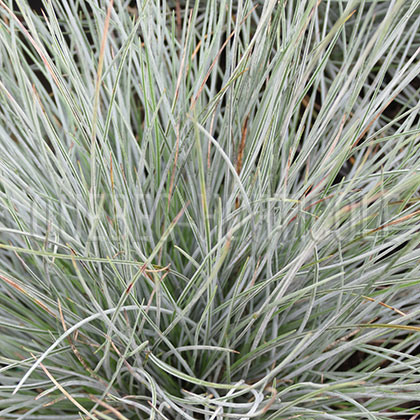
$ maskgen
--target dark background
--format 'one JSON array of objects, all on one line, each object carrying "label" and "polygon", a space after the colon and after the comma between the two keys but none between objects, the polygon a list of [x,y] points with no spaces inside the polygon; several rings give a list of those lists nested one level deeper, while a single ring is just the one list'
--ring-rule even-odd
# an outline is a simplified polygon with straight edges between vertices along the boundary
[{"label": "dark background", "polygon": [[[37,12],[41,12],[40,11],[42,7],[42,0],[28,0],[28,3],[33,10]],[[16,9],[16,4],[15,7]]]}]

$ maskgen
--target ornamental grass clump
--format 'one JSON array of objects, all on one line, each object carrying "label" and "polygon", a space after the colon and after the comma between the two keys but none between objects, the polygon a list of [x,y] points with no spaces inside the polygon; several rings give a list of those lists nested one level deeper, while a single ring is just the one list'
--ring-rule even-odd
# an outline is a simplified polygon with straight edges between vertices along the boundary
[{"label": "ornamental grass clump", "polygon": [[271,0],[45,1],[41,10],[33,11],[27,1],[0,0],[0,420],[266,419],[416,419],[420,414],[420,285],[420,53],[420,0]]}]

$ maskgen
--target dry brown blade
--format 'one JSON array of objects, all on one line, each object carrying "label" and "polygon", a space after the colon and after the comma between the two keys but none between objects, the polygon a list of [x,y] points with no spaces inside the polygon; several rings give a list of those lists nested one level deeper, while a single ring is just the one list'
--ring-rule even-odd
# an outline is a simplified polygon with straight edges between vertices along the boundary
[{"label": "dry brown blade", "polygon": [[[48,402],[48,403],[43,404],[43,407],[48,407],[53,405],[57,403],[66,399],[66,396],[63,395],[63,396],[58,397],[53,400]],[[38,397],[35,398],[35,399],[36,400]]]},{"label": "dry brown blade", "polygon": [[169,419],[165,416],[163,414],[149,399],[148,401],[147,401],[150,406],[163,418],[161,419],[167,420]]},{"label": "dry brown blade", "polygon": [[[355,335],[362,330],[362,328],[358,328],[345,335],[345,336],[338,339],[326,347],[323,352],[327,351],[334,347],[338,344],[342,342],[346,341],[350,338]],[[378,319],[378,317],[376,317],[372,319],[365,325],[369,325],[377,321]]]},{"label": "dry brown blade", "polygon": [[[169,273],[169,268],[170,264],[160,269],[146,269],[146,264],[143,264],[140,268],[141,273],[140,273],[139,277],[143,274],[149,275],[147,274],[150,273],[154,273],[159,272],[166,271],[165,276]],[[130,282],[126,290],[126,294],[128,294],[133,286],[134,285],[134,281]]]},{"label": "dry brown blade", "polygon": [[277,390],[271,386],[270,386],[265,389],[269,390],[272,394],[272,395],[270,399],[262,410],[262,413],[265,414],[272,405],[273,405],[277,398]]},{"label": "dry brown blade", "polygon": [[254,271],[253,276],[251,280],[250,287],[251,289],[254,286],[257,276],[258,269],[261,261],[261,257],[259,257]]},{"label": "dry brown blade", "polygon": [[91,161],[91,184],[90,189],[94,198],[96,194],[96,147],[97,119],[100,106],[100,89],[103,70],[106,43],[107,39],[112,8],[113,6],[113,0],[110,0],[108,4],[107,12],[104,23],[104,27],[100,47],[98,65],[96,76],[93,106],[92,122],[90,159]]},{"label": "dry brown blade", "polygon": [[30,297],[29,293],[16,283],[12,280],[11,280],[0,274],[0,278],[10,285],[11,286],[20,292],[29,297]]},{"label": "dry brown blade", "polygon": [[241,132],[241,140],[238,153],[236,167],[236,171],[239,175],[240,174],[242,167],[244,149],[245,149],[246,138],[248,126],[249,115],[247,115],[243,124]]},{"label": "dry brown blade", "polygon": [[114,194],[114,182],[113,167],[112,152],[110,152],[110,173],[111,187]]},{"label": "dry brown blade", "polygon": [[375,201],[379,198],[385,194],[385,190],[384,192],[379,192],[374,195],[368,199],[363,199],[355,203],[350,204],[343,207],[339,210],[339,213],[344,213],[349,212],[363,205],[367,205]]},{"label": "dry brown blade", "polygon": [[55,318],[56,317],[54,313],[43,303],[38,299],[34,297],[22,287],[12,280],[0,274],[0,278],[12,287],[14,288],[29,298],[35,303]]},{"label": "dry brown blade", "polygon": [[[112,9],[113,5],[113,0],[110,0],[108,5],[106,17],[104,22],[104,26],[103,33],[101,41],[99,57],[98,66],[96,77],[96,81],[95,96],[98,97],[98,92],[101,80],[105,53],[106,42],[108,33],[111,14]],[[95,103],[96,109],[95,107],[97,113],[97,108],[98,104],[97,97]]]},{"label": "dry brown blade", "polygon": [[[4,15],[2,16],[4,21],[6,25],[6,27],[8,27],[10,22],[6,15]],[[9,31],[8,31],[9,33],[11,32]]]},{"label": "dry brown blade", "polygon": [[[119,357],[122,359],[123,363],[127,368],[130,373],[134,376],[136,376],[136,373],[133,368],[127,361],[126,359],[122,358],[122,355],[118,349],[113,342],[111,338],[108,337],[109,340],[111,345]],[[147,354],[145,360],[146,361],[147,359]]]},{"label": "dry brown blade", "polygon": [[124,252],[125,251],[121,250],[119,251],[112,256],[111,258],[114,259],[119,255],[122,254],[124,254]]},{"label": "dry brown blade", "polygon": [[199,40],[199,41],[191,56],[191,61],[195,60],[194,59],[201,47],[203,39],[209,38],[207,37],[210,35],[206,34],[202,37],[204,38]]},{"label": "dry brown blade", "polygon": [[[307,93],[302,100],[302,104],[303,104],[305,108],[309,106],[310,98],[310,97]],[[315,102],[314,101],[314,105],[316,116],[319,111],[320,111],[321,107],[320,105]]]},{"label": "dry brown blade", "polygon": [[381,230],[385,228],[399,223],[408,220],[413,217],[420,214],[420,210],[418,210],[414,212],[390,222],[383,225],[368,232],[367,234],[371,234]]},{"label": "dry brown blade", "polygon": [[127,6],[127,11],[132,14],[136,17],[140,16],[139,15],[139,13],[137,7],[135,7]]},{"label": "dry brown blade", "polygon": [[[81,411],[89,418],[94,420],[98,420],[97,417],[91,415],[88,410],[87,410],[76,400],[65,389],[54,377],[42,363],[39,364],[39,365],[47,376],[51,381],[62,393],[66,398],[70,401]],[[32,357],[36,360],[37,359],[32,353]]]},{"label": "dry brown blade", "polygon": [[99,405],[105,408],[111,413],[115,415],[118,419],[123,420],[128,420],[128,418],[123,415],[116,409],[110,405],[101,400],[94,395],[93,394],[89,394],[90,399]]},{"label": "dry brown blade", "polygon": [[120,163],[120,166],[121,174],[123,177],[125,183],[127,183],[127,179],[126,177],[124,168],[122,163]]},{"label": "dry brown blade", "polygon": [[163,267],[154,269],[146,269],[145,272],[148,273],[156,273],[165,271],[169,271],[169,266],[170,268],[171,264],[170,262],[169,264]]},{"label": "dry brown blade", "polygon": [[180,132],[179,131],[179,122],[176,126],[176,137],[175,154],[171,177],[169,190],[168,197],[168,210],[169,208],[170,202],[172,197],[173,187],[174,185],[175,171],[178,159],[179,153]]},{"label": "dry brown blade", "polygon": [[45,55],[39,46],[29,32],[18,18],[10,8],[1,0],[0,1],[0,6],[4,8],[11,16],[16,22],[35,49],[40,57],[57,86],[60,87],[60,84],[56,76]]},{"label": "dry brown blade", "polygon": [[361,331],[361,328],[359,328],[338,339],[329,345],[324,349],[324,353],[325,352],[330,350],[340,343],[343,342],[347,341],[347,340],[355,335]]},{"label": "dry brown blade", "polygon": [[[237,155],[236,171],[239,176],[242,168],[243,158],[243,157],[246,141],[247,132],[249,115],[247,115],[243,124],[241,132],[241,141],[239,146],[238,157]],[[235,204],[235,209],[239,209],[240,203],[239,197],[236,197]]]},{"label": "dry brown blade", "polygon": [[378,304],[388,309],[390,309],[396,312],[400,315],[402,316],[406,316],[407,314],[400,310],[381,301],[377,301],[374,299],[370,297],[362,295],[362,299],[363,298],[371,302],[373,302]]},{"label": "dry brown blade", "polygon": [[[129,294],[134,284],[134,281],[131,281],[128,286],[126,290],[126,294]],[[145,272],[146,268],[146,264],[142,264],[142,266],[140,268],[140,272],[139,277]]]},{"label": "dry brown blade", "polygon": [[182,28],[181,13],[181,9],[180,0],[176,0],[176,6],[175,4],[176,14],[176,22],[178,34],[178,38],[179,37],[181,36]]}]

